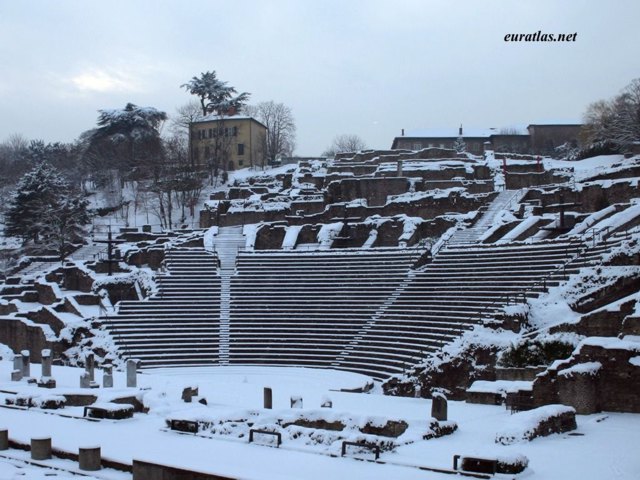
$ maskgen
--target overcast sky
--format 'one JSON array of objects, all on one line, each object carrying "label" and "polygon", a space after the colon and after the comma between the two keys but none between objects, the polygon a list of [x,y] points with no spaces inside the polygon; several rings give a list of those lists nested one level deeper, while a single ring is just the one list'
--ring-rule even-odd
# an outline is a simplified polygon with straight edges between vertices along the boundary
[{"label": "overcast sky", "polygon": [[[71,141],[95,126],[99,108],[123,108],[127,102],[154,107],[173,115],[176,108],[193,98],[179,86],[201,72],[212,70],[239,90],[252,93],[252,103],[270,99],[291,106],[298,128],[297,155],[319,155],[337,134],[359,134],[371,148],[388,148],[402,129],[438,127],[500,127],[556,119],[580,119],[589,102],[611,97],[640,74],[640,2],[636,0],[517,0],[444,0],[440,1],[340,0],[332,1],[208,0],[0,0],[0,142],[13,133],[47,141]],[[505,34],[534,33],[540,30],[544,33],[577,33],[575,43],[505,43]]]}]

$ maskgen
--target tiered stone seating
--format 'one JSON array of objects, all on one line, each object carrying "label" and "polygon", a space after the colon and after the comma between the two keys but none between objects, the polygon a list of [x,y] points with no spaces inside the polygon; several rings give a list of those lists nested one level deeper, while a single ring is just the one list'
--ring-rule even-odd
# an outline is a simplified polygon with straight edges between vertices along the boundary
[{"label": "tiered stone seating", "polygon": [[434,261],[416,274],[413,279],[385,309],[378,318],[368,324],[338,358],[332,367],[360,372],[379,378],[404,371],[487,318],[492,318],[499,309],[519,294],[537,295],[546,287],[556,284],[591,258],[583,255],[565,268],[563,266],[583,249],[582,242],[552,241],[533,244],[491,245],[444,249],[436,257]]},{"label": "tiered stone seating", "polygon": [[354,249],[323,251],[247,251],[238,253],[235,274],[229,261],[228,307],[221,309],[221,277],[217,257],[200,249],[174,249],[167,252],[167,273],[159,276],[159,293],[145,301],[121,302],[117,316],[104,320],[105,327],[111,331],[124,357],[143,359],[143,366],[219,365],[251,365],[304,366],[341,369],[363,373],[379,379],[405,371],[476,325],[495,318],[505,304],[536,295],[566,278],[580,267],[596,261],[620,239],[612,239],[586,251],[588,244],[574,239],[519,244],[450,246],[441,250],[432,262],[417,270],[411,269],[422,252],[406,249]]},{"label": "tiered stone seating", "polygon": [[220,281],[217,271],[217,257],[200,248],[175,248],[167,251],[165,263],[167,272],[157,276],[160,291],[148,299],[141,301],[120,301],[117,315],[101,319],[105,328],[110,331],[124,358],[140,358],[143,367],[197,365],[210,365],[218,362],[220,313]]},{"label": "tiered stone seating", "polygon": [[231,291],[229,364],[290,365],[328,367],[337,356],[401,284],[418,256],[416,251],[397,249],[372,249],[368,250],[342,250],[338,252],[247,252],[239,254],[237,273],[232,279]]}]

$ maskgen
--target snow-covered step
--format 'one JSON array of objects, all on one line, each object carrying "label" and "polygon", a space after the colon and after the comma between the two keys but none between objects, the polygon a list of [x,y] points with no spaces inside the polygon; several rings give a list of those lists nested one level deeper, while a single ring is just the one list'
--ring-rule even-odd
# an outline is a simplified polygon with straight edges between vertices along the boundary
[{"label": "snow-covered step", "polygon": [[504,190],[499,193],[489,205],[478,221],[470,228],[458,230],[451,236],[447,242],[448,245],[454,245],[478,243],[485,232],[490,228],[496,217],[500,212],[509,208],[515,204],[526,192],[521,190]]}]

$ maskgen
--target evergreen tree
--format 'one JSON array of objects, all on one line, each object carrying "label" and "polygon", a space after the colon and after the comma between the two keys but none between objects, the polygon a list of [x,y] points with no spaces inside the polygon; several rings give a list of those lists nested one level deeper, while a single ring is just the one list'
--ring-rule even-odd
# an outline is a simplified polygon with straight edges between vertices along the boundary
[{"label": "evergreen tree", "polygon": [[30,171],[25,174],[20,181],[16,192],[11,200],[5,216],[5,235],[21,237],[25,242],[30,241],[43,247],[54,247],[63,259],[66,254],[69,241],[80,240],[82,233],[82,228],[89,221],[88,202],[81,194],[74,191],[69,183],[57,170],[47,163],[43,162],[38,164]]},{"label": "evergreen tree", "polygon": [[51,206],[48,213],[48,221],[44,223],[43,236],[47,241],[48,246],[54,248],[62,260],[69,253],[68,250],[70,244],[81,240],[84,233],[84,227],[90,220],[90,216],[88,212],[88,202],[84,196],[76,192],[68,192],[68,195],[60,195]]},{"label": "evergreen tree", "polygon": [[199,97],[203,115],[213,112],[219,115],[228,115],[235,111],[240,111],[249,99],[250,94],[246,92],[238,94],[235,88],[231,86],[226,82],[219,80],[215,71],[201,73],[200,77],[194,77],[187,83],[180,86],[184,88],[191,94]]},{"label": "evergreen tree", "polygon": [[167,117],[166,113],[151,107],[139,107],[129,102],[124,109],[99,110],[98,128],[83,134],[87,147],[84,160],[93,171],[105,171],[107,165],[113,168],[117,168],[122,178],[130,180],[150,177],[149,172],[155,165],[162,154],[162,144],[160,136],[160,127]]},{"label": "evergreen tree", "polygon": [[43,162],[38,164],[23,176],[19,182],[17,190],[10,201],[5,217],[5,235],[10,236],[17,236],[26,241],[31,240],[35,243],[39,243],[47,216],[47,209],[54,204],[57,197],[64,194],[69,188],[68,184],[56,170],[47,163]]},{"label": "evergreen tree", "polygon": [[467,146],[462,136],[459,136],[456,140],[453,145],[453,147],[457,153],[462,153],[466,151]]}]

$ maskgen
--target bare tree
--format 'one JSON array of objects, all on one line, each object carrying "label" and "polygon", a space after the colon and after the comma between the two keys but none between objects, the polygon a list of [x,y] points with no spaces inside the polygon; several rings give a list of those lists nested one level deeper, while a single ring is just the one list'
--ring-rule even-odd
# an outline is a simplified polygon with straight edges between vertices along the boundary
[{"label": "bare tree", "polygon": [[634,80],[622,90],[619,95],[610,100],[600,100],[589,105],[584,116],[584,125],[581,135],[583,141],[587,146],[610,145],[621,152],[630,145],[640,140],[640,78]]},{"label": "bare tree", "polygon": [[30,167],[28,160],[28,151],[29,143],[27,139],[19,134],[11,134],[4,142],[0,143],[0,186],[7,185],[14,185],[18,180]]},{"label": "bare tree", "polygon": [[358,135],[352,134],[343,134],[335,137],[331,145],[322,155],[328,157],[332,157],[339,153],[352,152],[360,151],[368,148],[365,142]]},{"label": "bare tree", "polygon": [[176,109],[176,115],[171,118],[169,129],[172,135],[186,136],[188,139],[190,124],[203,118],[202,111],[199,102],[192,100]]},{"label": "bare tree", "polygon": [[583,126],[581,134],[583,143],[589,144],[605,140],[610,135],[614,114],[614,109],[611,101],[604,100],[600,100],[589,104],[583,118]]},{"label": "bare tree", "polygon": [[262,158],[270,164],[274,164],[279,156],[291,156],[295,147],[296,126],[291,109],[282,103],[277,103],[273,101],[261,102],[254,106],[246,106],[243,112],[255,118],[267,127],[267,133],[265,138],[264,153]]},{"label": "bare tree", "polygon": [[613,121],[613,127],[615,134],[615,141],[624,148],[636,142],[640,141],[640,78],[633,80],[614,101],[614,107],[616,114]]}]

